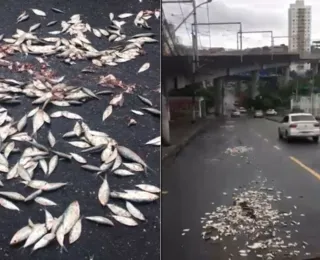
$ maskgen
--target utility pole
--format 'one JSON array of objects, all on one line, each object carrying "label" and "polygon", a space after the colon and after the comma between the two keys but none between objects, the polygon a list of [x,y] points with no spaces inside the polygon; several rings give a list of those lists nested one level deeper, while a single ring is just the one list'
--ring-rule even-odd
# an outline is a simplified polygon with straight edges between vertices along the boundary
[{"label": "utility pole", "polygon": [[[194,29],[192,26],[192,39],[193,51],[192,72],[192,84],[195,84],[196,80],[195,79],[196,69],[199,65],[198,52],[198,31],[197,26],[194,26]],[[193,10],[192,11],[193,18],[194,22],[194,24],[197,24],[197,18],[196,9],[202,5],[207,3],[212,2],[212,0],[208,0],[203,3],[196,5],[196,0],[178,1],[175,0],[171,1],[163,1],[162,4],[167,3],[192,3]],[[194,123],[196,120],[196,110],[195,112],[196,102],[195,92],[193,89],[192,102],[192,121],[190,122]],[[183,24],[190,15],[190,14],[176,27],[175,31]]]}]

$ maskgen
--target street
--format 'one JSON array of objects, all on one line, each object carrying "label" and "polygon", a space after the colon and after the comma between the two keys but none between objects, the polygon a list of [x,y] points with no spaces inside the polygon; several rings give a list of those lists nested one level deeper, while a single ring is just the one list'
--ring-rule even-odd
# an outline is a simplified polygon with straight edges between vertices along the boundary
[{"label": "street", "polygon": [[[162,199],[162,255],[164,260],[179,259],[189,260],[226,259],[257,259],[255,250],[251,250],[247,257],[241,257],[238,251],[246,248],[247,237],[240,236],[237,240],[232,240],[233,236],[214,241],[209,238],[206,242],[201,236],[204,217],[221,205],[233,206],[232,193],[245,187],[251,182],[266,179],[266,185],[270,191],[279,191],[282,195],[282,200],[276,202],[272,202],[272,206],[280,212],[293,212],[288,220],[298,222],[300,226],[288,225],[287,229],[292,231],[291,239],[283,238],[287,242],[296,242],[299,246],[295,250],[301,251],[296,256],[283,254],[291,250],[283,250],[272,258],[265,257],[261,259],[308,259],[319,255],[320,226],[318,224],[320,213],[320,204],[318,200],[320,193],[320,159],[320,146],[308,141],[295,141],[289,144],[278,139],[277,128],[278,123],[264,119],[257,119],[242,117],[223,121],[213,121],[207,129],[197,137],[174,159],[166,161],[162,166],[162,189],[166,192]],[[252,148],[247,153],[230,155],[224,152],[231,147],[246,146]],[[261,250],[263,255],[269,252]],[[301,246],[304,242],[305,248]]]}]

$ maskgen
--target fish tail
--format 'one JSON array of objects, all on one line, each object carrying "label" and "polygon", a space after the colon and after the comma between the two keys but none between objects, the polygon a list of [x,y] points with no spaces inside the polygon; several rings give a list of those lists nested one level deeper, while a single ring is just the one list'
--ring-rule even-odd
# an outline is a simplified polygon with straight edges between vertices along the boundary
[{"label": "fish tail", "polygon": [[102,172],[103,171],[98,171],[100,172],[97,172],[93,175],[97,178],[98,178]]}]

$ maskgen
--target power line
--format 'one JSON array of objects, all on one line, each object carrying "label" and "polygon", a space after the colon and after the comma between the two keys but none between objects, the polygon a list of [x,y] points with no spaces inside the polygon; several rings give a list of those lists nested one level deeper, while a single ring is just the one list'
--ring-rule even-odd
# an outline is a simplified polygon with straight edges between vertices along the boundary
[{"label": "power line", "polygon": [[[211,32],[210,28],[211,30],[210,24],[208,24],[209,34],[209,45],[211,49]],[[207,3],[206,7],[207,5],[207,13],[208,23],[210,23],[209,12],[209,3]]]},{"label": "power line", "polygon": [[[184,24],[186,29],[187,34],[189,37],[191,41],[192,39],[191,38],[191,34],[189,34],[189,30],[188,29],[186,21]],[[179,5],[183,20],[185,18],[182,7],[180,2],[179,1]]]}]

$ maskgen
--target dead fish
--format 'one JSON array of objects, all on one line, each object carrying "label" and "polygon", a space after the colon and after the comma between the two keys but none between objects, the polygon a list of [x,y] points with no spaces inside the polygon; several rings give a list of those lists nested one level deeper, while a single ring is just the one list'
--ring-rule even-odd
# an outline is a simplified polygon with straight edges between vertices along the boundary
[{"label": "dead fish", "polygon": [[15,245],[26,240],[30,235],[32,231],[32,228],[28,225],[18,230],[13,236],[10,241],[10,245]]},{"label": "dead fish", "polygon": [[158,195],[142,191],[130,190],[131,191],[127,190],[124,192],[110,192],[110,197],[114,198],[123,199],[129,201],[141,203],[144,202],[151,202],[156,200],[160,197]]},{"label": "dead fish", "polygon": [[39,225],[35,225],[32,229],[32,231],[28,238],[23,246],[23,248],[25,248],[35,243],[42,237],[47,233],[47,229],[45,225],[46,224],[37,224]]},{"label": "dead fish", "polygon": [[33,200],[37,203],[44,206],[56,206],[58,205],[54,202],[46,198],[42,197],[37,197]]},{"label": "dead fish", "polygon": [[146,107],[144,108],[140,108],[151,113],[152,114],[157,115],[161,115],[161,114],[160,110],[154,108],[150,108]]},{"label": "dead fish", "polygon": [[126,210],[114,204],[109,203],[108,205],[107,203],[107,207],[111,210],[112,213],[116,215],[130,218],[131,216],[131,214]]},{"label": "dead fish", "polygon": [[93,222],[95,222],[101,224],[107,225],[114,226],[114,224],[110,219],[100,216],[89,216],[84,218]]},{"label": "dead fish", "polygon": [[161,144],[161,137],[159,136],[155,138],[154,138],[144,144],[149,145],[150,144],[151,145],[160,146]]},{"label": "dead fish", "polygon": [[19,193],[18,192],[2,191],[1,190],[0,195],[8,198],[13,200],[20,201],[24,201],[25,199],[25,197]]},{"label": "dead fish", "polygon": [[87,162],[87,160],[81,156],[75,153],[70,153],[70,154],[74,160],[82,164],[86,164]]},{"label": "dead fish", "polygon": [[33,200],[39,195],[42,193],[42,190],[40,189],[32,193],[28,196],[26,197],[24,201],[27,202]]},{"label": "dead fish", "polygon": [[142,165],[146,168],[148,168],[147,164],[142,160],[140,156],[139,156],[131,150],[129,148],[122,146],[117,146],[118,151],[122,157],[127,159],[138,163]]},{"label": "dead fish", "polygon": [[53,147],[54,147],[55,143],[56,145],[56,140],[53,134],[52,133],[50,129],[48,132],[48,138],[47,136],[50,146]]},{"label": "dead fish", "polygon": [[127,217],[120,216],[114,215],[112,215],[114,219],[118,221],[118,222],[127,226],[137,226],[138,224],[134,219]]},{"label": "dead fish", "polygon": [[72,228],[70,232],[69,239],[69,244],[72,244],[73,243],[80,238],[81,233],[82,229],[82,218],[79,218],[79,219],[76,223]]},{"label": "dead fish", "polygon": [[124,13],[117,16],[121,19],[122,19],[130,17],[134,15],[135,14],[129,13]]},{"label": "dead fish", "polygon": [[56,190],[65,186],[69,184],[67,183],[60,182],[54,183],[50,183],[46,182],[42,187],[41,185],[41,190],[46,191],[51,191]]},{"label": "dead fish", "polygon": [[143,64],[140,68],[137,73],[141,73],[149,69],[150,68],[150,64],[151,63],[147,62]]},{"label": "dead fish", "polygon": [[46,16],[46,13],[44,11],[37,9],[31,9],[34,13],[35,14],[39,16]]},{"label": "dead fish", "polygon": [[5,208],[12,210],[20,211],[20,209],[14,204],[10,201],[3,198],[0,198],[0,205]]},{"label": "dead fish", "polygon": [[49,27],[54,25],[59,21],[52,21],[46,24],[48,25],[45,26]]},{"label": "dead fish", "polygon": [[55,234],[51,233],[49,233],[45,235],[37,242],[36,243],[33,248],[31,252],[31,253],[41,248],[43,248],[49,244],[55,237]]},{"label": "dead fish", "polygon": [[67,143],[69,143],[69,144],[79,148],[88,148],[91,146],[87,143],[82,141],[72,141]]},{"label": "dead fish", "polygon": [[123,176],[131,176],[135,175],[135,174],[125,169],[118,169],[113,172],[113,173],[117,175],[125,177]]},{"label": "dead fish", "polygon": [[99,189],[98,193],[98,197],[99,201],[102,206],[106,206],[109,200],[110,190],[110,188],[106,178],[105,179],[104,177],[103,182]]},{"label": "dead fish", "polygon": [[56,168],[58,164],[58,159],[59,159],[58,155],[54,155],[50,160],[48,165],[48,169],[47,176],[50,176]]},{"label": "dead fish", "polygon": [[42,23],[38,23],[33,25],[29,28],[29,32],[32,32],[39,28],[40,28],[41,24]]},{"label": "dead fish", "polygon": [[58,13],[63,13],[65,12],[57,8],[51,8],[52,11]]},{"label": "dead fish", "polygon": [[103,120],[104,122],[106,118],[107,119],[112,113],[112,105],[109,105],[105,110],[103,114],[102,122]]},{"label": "dead fish", "polygon": [[137,219],[144,221],[146,220],[145,216],[142,214],[140,210],[136,208],[133,204],[128,201],[126,201],[126,207],[130,214]]},{"label": "dead fish", "polygon": [[140,95],[138,95],[139,99],[146,104],[152,107],[153,106],[152,102],[148,99]]},{"label": "dead fish", "polygon": [[144,191],[152,193],[159,193],[162,191],[159,188],[153,185],[147,184],[137,184],[139,185],[135,185],[135,186]]},{"label": "dead fish", "polygon": [[27,124],[27,115],[24,115],[19,121],[17,124],[17,128],[19,132],[21,132]]},{"label": "dead fish", "polygon": [[45,224],[48,231],[51,230],[52,227],[54,223],[54,219],[51,213],[46,209],[44,210],[45,212]]},{"label": "dead fish", "polygon": [[124,166],[133,171],[140,172],[140,171],[144,171],[144,169],[142,165],[138,163],[123,163]]},{"label": "dead fish", "polygon": [[133,110],[132,108],[131,112],[137,115],[142,115],[140,116],[144,115],[144,113],[140,111],[136,110]]},{"label": "dead fish", "polygon": [[81,167],[87,170],[92,171],[97,171],[95,172],[100,171],[100,168],[96,166],[87,164],[83,165],[81,165]]}]

